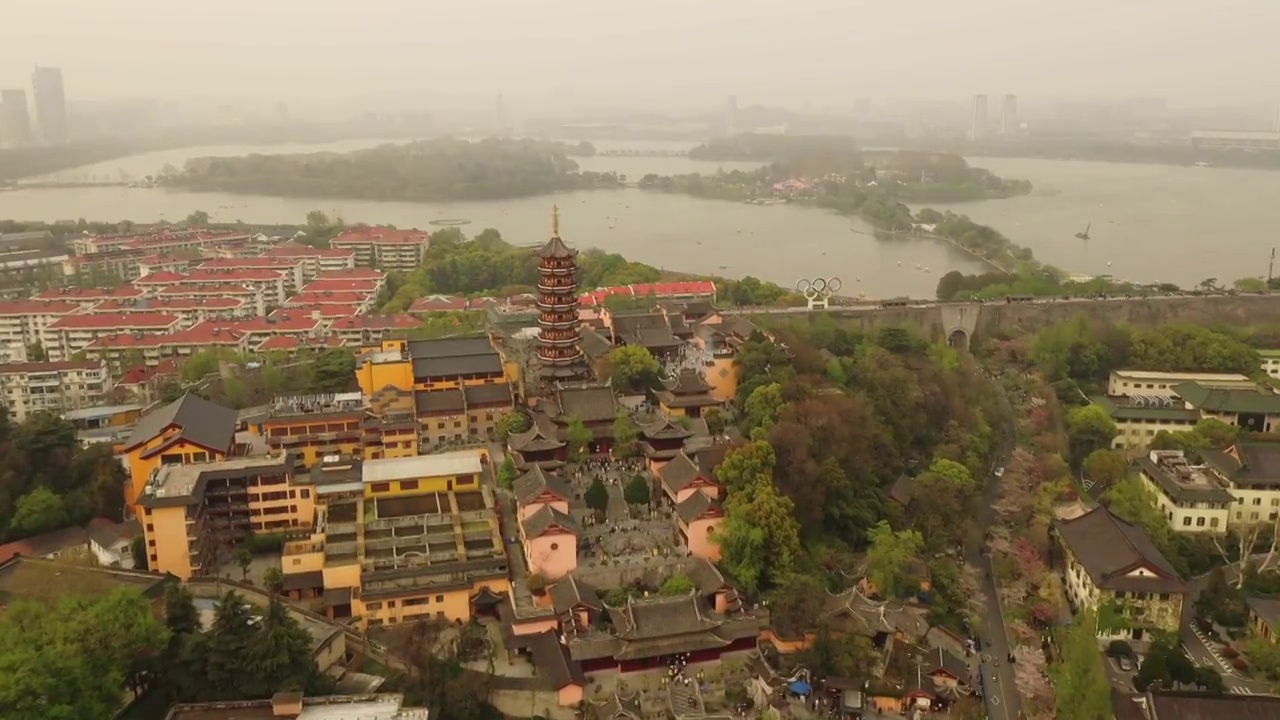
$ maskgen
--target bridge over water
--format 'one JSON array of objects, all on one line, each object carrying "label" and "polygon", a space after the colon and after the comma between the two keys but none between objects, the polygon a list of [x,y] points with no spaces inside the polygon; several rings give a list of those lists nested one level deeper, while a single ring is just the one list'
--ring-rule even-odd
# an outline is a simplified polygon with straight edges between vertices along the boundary
[{"label": "bridge over water", "polygon": [[1146,326],[1175,323],[1205,325],[1255,326],[1280,323],[1280,293],[1203,296],[1160,296],[1144,298],[1068,299],[1039,299],[1021,302],[991,301],[980,303],[918,301],[899,306],[886,307],[876,304],[833,305],[826,309],[792,308],[757,308],[725,311],[727,315],[793,317],[799,319],[812,318],[822,314],[836,316],[866,332],[873,332],[885,326],[906,326],[915,328],[929,341],[945,341],[954,347],[968,349],[973,339],[1026,333],[1071,320],[1079,314],[1100,322]]}]

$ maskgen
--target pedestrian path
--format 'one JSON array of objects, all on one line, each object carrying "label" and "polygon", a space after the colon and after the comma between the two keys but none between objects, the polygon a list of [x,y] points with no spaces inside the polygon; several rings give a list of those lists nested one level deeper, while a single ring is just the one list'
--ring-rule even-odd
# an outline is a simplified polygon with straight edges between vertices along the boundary
[{"label": "pedestrian path", "polygon": [[[1192,623],[1191,628],[1194,633],[1213,658],[1227,675],[1232,675],[1236,674],[1234,668],[1222,657],[1214,643],[1203,633],[1197,623]],[[1192,653],[1188,652],[1189,656]]]},{"label": "pedestrian path", "polygon": [[1237,686],[1232,686],[1228,688],[1229,693],[1241,695],[1253,695],[1256,693],[1249,688],[1245,687]]}]

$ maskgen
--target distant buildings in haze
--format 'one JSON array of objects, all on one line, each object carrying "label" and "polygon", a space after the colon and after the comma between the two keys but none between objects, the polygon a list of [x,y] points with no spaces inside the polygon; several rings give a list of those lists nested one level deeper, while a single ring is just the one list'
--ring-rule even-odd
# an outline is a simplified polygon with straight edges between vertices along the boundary
[{"label": "distant buildings in haze", "polygon": [[2,89],[0,93],[0,144],[17,147],[30,144],[32,138],[28,107],[25,90],[20,89]]},{"label": "distant buildings in haze", "polygon": [[1000,133],[1003,135],[1009,135],[1017,132],[1019,128],[1018,113],[1018,96],[1013,94],[1004,94],[1002,102],[1001,122]]},{"label": "distant buildings in haze", "polygon": [[988,99],[986,94],[978,94],[974,96],[973,102],[971,124],[969,137],[972,142],[977,142],[986,139],[988,130]]},{"label": "distant buildings in haze", "polygon": [[67,143],[69,136],[66,101],[62,73],[58,68],[36,66],[32,76],[32,91],[40,133],[44,142],[49,145],[61,145]]}]

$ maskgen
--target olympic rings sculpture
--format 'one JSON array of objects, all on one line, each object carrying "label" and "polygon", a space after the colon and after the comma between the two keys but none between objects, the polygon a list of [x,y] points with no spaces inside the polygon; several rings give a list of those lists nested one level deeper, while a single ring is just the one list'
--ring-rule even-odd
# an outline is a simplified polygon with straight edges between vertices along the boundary
[{"label": "olympic rings sculpture", "polygon": [[813,279],[803,278],[796,282],[796,291],[810,300],[820,297],[828,298],[839,292],[842,287],[842,281],[838,276],[829,278],[819,278]]}]

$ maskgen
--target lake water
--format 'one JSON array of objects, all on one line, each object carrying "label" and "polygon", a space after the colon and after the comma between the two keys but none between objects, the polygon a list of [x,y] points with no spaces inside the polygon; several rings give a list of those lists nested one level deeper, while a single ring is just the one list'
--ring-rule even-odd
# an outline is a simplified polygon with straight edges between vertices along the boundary
[{"label": "lake water", "polygon": [[[597,247],[668,269],[737,277],[753,275],[791,286],[801,277],[842,277],[845,295],[864,292],[870,297],[932,297],[938,276],[947,271],[979,272],[983,266],[947,245],[926,241],[876,240],[865,223],[818,209],[785,205],[764,207],[625,189],[577,192],[504,201],[425,203],[282,198],[115,187],[0,191],[0,217],[33,220],[88,218],[97,220],[178,221],[194,210],[206,210],[215,220],[272,223],[302,222],[307,212],[319,208],[346,220],[423,227],[441,218],[468,218],[467,233],[495,226],[511,243],[535,244],[548,235],[550,205],[560,204],[564,238],[581,247]],[[1015,242],[1031,248],[1042,261],[1073,271],[1146,281],[1167,280],[1190,286],[1211,275],[1225,281],[1248,275],[1264,275],[1273,232],[1261,212],[1280,194],[1280,173],[1210,168],[1189,168],[1046,160],[982,158],[970,161],[1003,176],[1030,179],[1037,191],[1028,197],[944,206],[998,228]],[[291,152],[344,151],[381,144],[384,140],[358,140],[318,145],[208,147],[150,153],[59,173],[60,179],[143,177],[196,156]],[[755,167],[749,163],[702,162],[678,157],[598,157],[578,159],[583,169],[621,172],[634,179],[647,173],[672,174]],[[595,143],[600,149],[680,148],[680,143]],[[1092,221],[1090,242],[1072,237]]]}]

